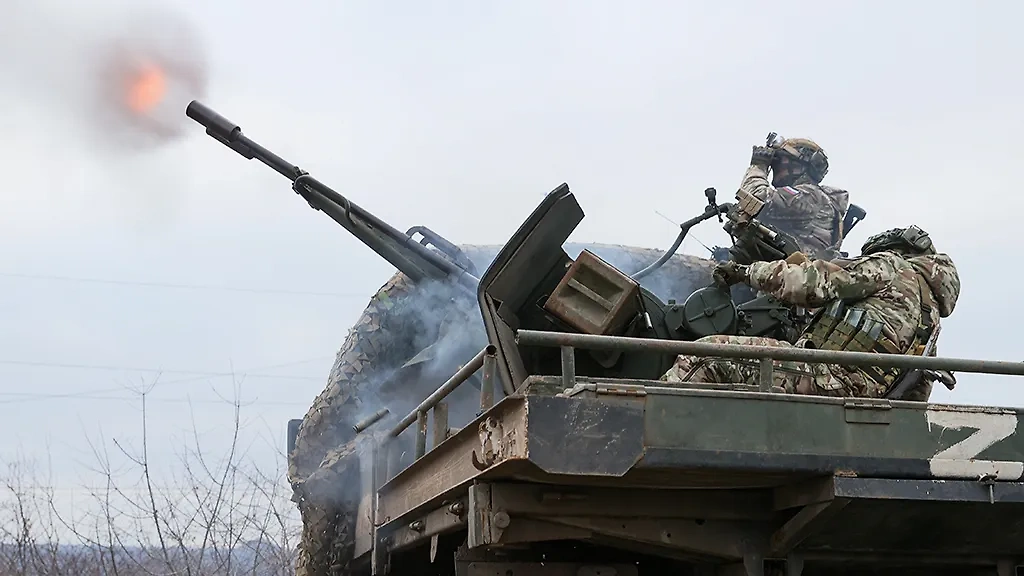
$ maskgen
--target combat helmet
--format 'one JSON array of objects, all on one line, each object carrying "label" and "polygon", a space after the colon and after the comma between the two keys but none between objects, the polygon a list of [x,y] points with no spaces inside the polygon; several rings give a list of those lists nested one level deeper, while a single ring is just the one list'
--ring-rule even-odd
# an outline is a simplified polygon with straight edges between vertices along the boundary
[{"label": "combat helmet", "polygon": [[801,138],[777,139],[773,146],[776,150],[776,162],[784,158],[799,165],[804,173],[813,180],[816,184],[820,182],[828,172],[829,166],[828,158],[821,146],[809,139]]},{"label": "combat helmet", "polygon": [[917,255],[926,254],[936,254],[935,249],[928,233],[916,225],[905,228],[894,228],[869,237],[862,246],[862,256],[888,250],[896,250]]}]

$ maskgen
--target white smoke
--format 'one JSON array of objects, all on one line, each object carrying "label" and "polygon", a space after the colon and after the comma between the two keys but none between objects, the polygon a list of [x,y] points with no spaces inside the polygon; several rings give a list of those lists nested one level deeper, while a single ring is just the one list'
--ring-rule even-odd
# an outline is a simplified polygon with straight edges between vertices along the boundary
[{"label": "white smoke", "polygon": [[[352,433],[351,426],[384,408],[390,413],[358,436],[355,449],[368,459],[374,438],[380,440],[426,398],[488,343],[476,299],[472,297],[457,297],[458,290],[439,282],[426,282],[416,286],[411,294],[391,297],[393,306],[383,317],[365,317],[359,321],[373,324],[372,335],[340,353],[332,372],[325,393],[332,396],[329,412],[312,433],[320,450],[331,450],[346,443]],[[703,272],[695,259],[677,254],[664,266],[643,279],[642,285],[664,299],[675,297],[681,300],[710,281],[709,264]],[[567,244],[563,247],[570,257],[576,257],[582,249],[588,249],[627,274],[645,267],[661,255],[660,250],[611,245]],[[466,381],[446,397],[449,427],[460,428],[472,422],[480,414],[480,390]],[[392,446],[399,457],[397,464],[401,470],[414,460],[416,422],[406,429]],[[496,256],[501,246],[462,246],[481,276]],[[337,497],[342,488],[326,478],[306,486],[320,497]],[[341,367],[351,370],[351,363],[366,354],[359,368],[359,381],[355,389],[343,389],[338,386],[349,386]],[[303,454],[308,464],[319,461],[323,454]],[[428,447],[433,440],[432,416],[428,426]],[[369,466],[362,465],[363,482],[368,482]],[[503,393],[495,391],[495,400],[501,399]],[[483,370],[478,370],[476,385]]]},{"label": "white smoke", "polygon": [[[345,415],[355,421],[368,417],[382,408],[390,409],[388,417],[374,428],[393,424],[410,412],[430,393],[487,344],[478,304],[474,298],[455,298],[456,291],[444,284],[431,282],[417,286],[415,294],[403,298],[387,318],[389,333],[407,340],[401,348],[409,350],[410,354],[395,356],[384,354],[392,364],[377,363],[364,369],[373,371],[373,380],[360,386],[358,412]],[[706,264],[704,274],[694,264],[695,260],[681,255],[672,258],[663,267],[644,278],[641,284],[664,301],[674,297],[681,301],[696,289],[710,283],[710,263]],[[661,251],[612,245],[574,244],[563,246],[568,255],[574,258],[584,249],[588,249],[625,273],[630,274],[647,266],[661,255]],[[448,396],[449,421],[452,426],[461,426],[475,418],[479,412],[479,389],[465,384]],[[463,247],[481,275],[500,250],[499,246]],[[415,370],[403,369],[401,365],[425,350]]]}]

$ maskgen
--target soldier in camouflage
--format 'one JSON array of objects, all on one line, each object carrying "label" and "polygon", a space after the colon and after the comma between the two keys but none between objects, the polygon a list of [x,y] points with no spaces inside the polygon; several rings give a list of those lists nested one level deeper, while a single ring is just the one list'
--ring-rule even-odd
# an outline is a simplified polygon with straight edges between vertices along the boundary
[{"label": "soldier in camouflage", "polygon": [[[757,216],[761,222],[772,226],[794,237],[803,253],[814,258],[831,259],[837,255],[843,239],[842,223],[849,206],[848,191],[819,184],[829,169],[828,158],[820,146],[809,139],[787,139],[772,143],[768,146],[754,146],[749,167],[742,180],[740,190],[749,193],[766,204]],[[767,180],[769,169],[772,173],[772,181]]]},{"label": "soldier in camouflage", "polygon": [[[933,356],[941,319],[952,314],[960,292],[958,272],[948,255],[936,252],[928,235],[917,226],[895,229],[870,237],[863,246],[861,256],[851,260],[811,260],[799,254],[786,260],[741,265],[731,262],[719,264],[715,271],[716,281],[729,286],[741,282],[795,306],[819,309],[795,345],[809,348]],[[899,369],[876,367],[850,367],[774,361],[774,385],[789,393],[834,396],[883,397],[904,375]],[[681,355],[661,380],[670,383],[682,381],[757,384],[758,366],[753,361],[708,359]],[[927,401],[933,381],[942,380],[950,389],[955,382],[951,375],[929,372],[903,399]],[[708,336],[700,342],[788,347],[793,344],[772,339],[737,336]]]}]

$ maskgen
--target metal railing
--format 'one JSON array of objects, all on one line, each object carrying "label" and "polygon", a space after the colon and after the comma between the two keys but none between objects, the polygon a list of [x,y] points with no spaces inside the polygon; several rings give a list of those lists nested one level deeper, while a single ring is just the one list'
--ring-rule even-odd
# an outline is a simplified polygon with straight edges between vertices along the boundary
[{"label": "metal railing", "polygon": [[748,345],[709,343],[527,330],[519,330],[516,334],[517,343],[524,346],[559,347],[562,351],[562,369],[564,382],[570,386],[575,382],[574,348],[615,351],[643,351],[717,358],[760,359],[759,385],[762,391],[769,391],[774,369],[773,360],[836,364],[846,366],[873,366],[1023,376],[1024,362],[1016,362],[875,353],[823,350],[788,347],[772,347]]},{"label": "metal railing", "polygon": [[[759,359],[759,389],[765,392],[770,391],[774,373],[774,360],[835,364],[846,366],[871,366],[1024,376],[1024,362],[1016,362],[825,350],[799,348],[710,343],[528,330],[518,330],[515,339],[520,346],[560,347],[563,384],[568,389],[576,384],[575,349],[615,351],[643,351],[713,358]],[[478,353],[402,419],[387,435],[388,444],[412,425],[417,423],[415,456],[418,460],[427,452],[428,412],[434,428],[433,448],[446,439],[448,430],[448,413],[444,399],[483,367],[480,395],[480,412],[488,411],[495,402],[496,348],[490,344]],[[386,410],[369,417],[367,425],[384,417]],[[507,396],[514,391],[504,390]]]},{"label": "metal railing", "polygon": [[434,425],[434,447],[443,442],[447,435],[448,426],[447,419],[447,405],[442,401],[483,367],[480,394],[480,410],[487,411],[494,403],[494,384],[496,373],[496,348],[491,344],[479,351],[475,356],[403,418],[399,422],[388,434],[388,441],[395,439],[414,423],[417,423],[416,446],[415,458],[421,458],[426,452],[426,440],[428,428],[427,416],[429,411]]}]

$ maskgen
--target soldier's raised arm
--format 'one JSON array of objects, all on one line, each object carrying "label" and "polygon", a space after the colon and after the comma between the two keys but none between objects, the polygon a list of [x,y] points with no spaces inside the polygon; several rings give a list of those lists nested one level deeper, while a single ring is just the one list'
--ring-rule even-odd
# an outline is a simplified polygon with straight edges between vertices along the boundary
[{"label": "soldier's raised arm", "polygon": [[828,202],[813,190],[798,186],[773,186],[768,177],[769,168],[774,158],[775,149],[761,146],[754,146],[752,154],[751,163],[744,175],[739,189],[751,194],[767,204],[776,206],[790,214],[801,213],[811,217],[819,211],[823,202]]},{"label": "soldier's raised arm", "polygon": [[774,149],[754,145],[749,167],[745,173],[740,184],[740,190],[748,192],[762,201],[767,202],[768,198],[775,192],[768,177],[770,165],[774,156]]},{"label": "soldier's raised arm", "polygon": [[819,307],[833,300],[859,300],[874,294],[892,282],[897,274],[894,266],[884,258],[866,258],[846,268],[825,260],[811,260],[799,263],[790,263],[783,260],[771,262],[755,262],[747,267],[745,279],[749,285],[793,305],[811,307]]}]

